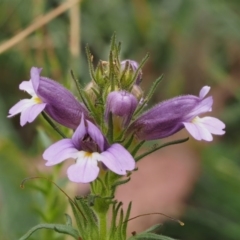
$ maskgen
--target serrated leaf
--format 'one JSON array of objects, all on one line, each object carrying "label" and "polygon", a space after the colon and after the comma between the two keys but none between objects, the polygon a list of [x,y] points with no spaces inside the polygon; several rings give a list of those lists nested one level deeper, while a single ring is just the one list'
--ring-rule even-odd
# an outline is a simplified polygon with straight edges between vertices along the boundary
[{"label": "serrated leaf", "polygon": [[73,237],[77,240],[78,240],[80,236],[79,235],[78,231],[70,226],[65,225],[61,224],[39,224],[30,229],[26,234],[19,239],[20,240],[25,240],[29,238],[35,231],[42,229],[50,229],[56,231],[56,232],[69,235]]}]

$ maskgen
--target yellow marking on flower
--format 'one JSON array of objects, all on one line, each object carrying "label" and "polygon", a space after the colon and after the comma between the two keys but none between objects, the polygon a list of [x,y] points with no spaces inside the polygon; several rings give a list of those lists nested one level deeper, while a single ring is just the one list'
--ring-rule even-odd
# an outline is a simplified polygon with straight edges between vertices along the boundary
[{"label": "yellow marking on flower", "polygon": [[197,116],[190,121],[193,123],[201,122],[199,120],[201,119]]},{"label": "yellow marking on flower", "polygon": [[89,152],[85,152],[84,155],[84,157],[91,157],[93,153]]},{"label": "yellow marking on flower", "polygon": [[35,103],[38,104],[42,103],[42,101],[39,97],[35,96],[32,98]]}]

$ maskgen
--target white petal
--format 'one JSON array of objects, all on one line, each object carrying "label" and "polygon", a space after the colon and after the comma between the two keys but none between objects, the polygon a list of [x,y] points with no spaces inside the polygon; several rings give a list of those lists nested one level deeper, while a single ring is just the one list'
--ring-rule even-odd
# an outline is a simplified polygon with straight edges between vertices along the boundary
[{"label": "white petal", "polygon": [[202,87],[201,91],[200,89],[199,97],[202,99],[207,95],[210,90],[210,87],[209,86],[206,86]]},{"label": "white petal", "polygon": [[32,105],[27,108],[24,109],[21,114],[20,119],[20,125],[23,126],[28,122],[30,123],[34,121],[37,116],[43,111],[46,105],[46,103],[42,103],[38,104],[36,103]]},{"label": "white petal", "polygon": [[185,122],[183,123],[186,129],[196,140],[200,140],[211,141],[213,140],[213,138],[210,132],[206,129],[204,125],[198,122],[193,123]]},{"label": "white petal", "polygon": [[26,92],[32,96],[36,96],[36,94],[33,87],[32,82],[31,80],[27,81],[23,81],[19,86],[19,89],[22,90],[26,91]]},{"label": "white petal", "polygon": [[17,103],[9,110],[9,114],[8,117],[11,117],[17,114],[22,112],[23,110],[32,106],[36,104],[35,103],[32,99],[25,99],[21,100]]},{"label": "white petal", "polygon": [[196,125],[192,123],[188,122],[183,122],[184,125],[186,129],[195,139],[200,141],[201,139],[201,135]]},{"label": "white petal", "polygon": [[225,124],[223,122],[216,118],[212,117],[204,117],[199,119],[200,122],[206,129],[213,134],[218,135],[222,135],[226,132],[223,129],[225,128]]},{"label": "white petal", "polygon": [[83,151],[82,151],[80,152],[79,152],[76,164],[70,166],[67,171],[68,177],[70,181],[77,182],[86,183],[91,182],[97,178],[99,172],[99,168],[97,165],[97,160],[99,156],[99,153],[87,153]]}]

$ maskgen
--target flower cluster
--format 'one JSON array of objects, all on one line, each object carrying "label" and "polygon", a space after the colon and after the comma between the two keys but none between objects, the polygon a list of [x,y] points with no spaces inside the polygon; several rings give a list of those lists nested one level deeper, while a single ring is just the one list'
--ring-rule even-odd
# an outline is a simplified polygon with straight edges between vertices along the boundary
[{"label": "flower cluster", "polygon": [[[40,75],[41,69],[32,66],[30,73],[31,79],[20,84],[19,88],[31,95],[31,99],[25,99],[21,100],[9,110],[9,118],[20,113],[20,123],[23,127],[27,122],[31,123],[43,111],[56,122],[66,127],[74,130],[72,137],[62,139],[52,145],[43,153],[43,157],[46,161],[46,166],[51,166],[60,163],[69,158],[75,159],[75,163],[68,168],[67,173],[68,177],[71,181],[85,183],[94,181],[98,177],[100,170],[105,171],[110,170],[118,175],[125,175],[135,169],[135,160],[128,148],[132,140],[137,141],[161,139],[170,136],[184,128],[197,140],[213,141],[212,134],[219,135],[224,134],[225,123],[214,117],[206,117],[200,118],[199,115],[212,111],[213,100],[212,96],[206,97],[211,88],[205,85],[200,91],[199,96],[185,95],[173,98],[162,102],[144,112],[146,102],[139,85],[142,79],[142,71],[138,64],[130,59],[121,62],[107,63],[100,62],[90,85],[90,89],[80,89],[81,102],[76,99],[71,92],[55,81]],[[118,79],[111,79],[111,76],[118,76]]]}]

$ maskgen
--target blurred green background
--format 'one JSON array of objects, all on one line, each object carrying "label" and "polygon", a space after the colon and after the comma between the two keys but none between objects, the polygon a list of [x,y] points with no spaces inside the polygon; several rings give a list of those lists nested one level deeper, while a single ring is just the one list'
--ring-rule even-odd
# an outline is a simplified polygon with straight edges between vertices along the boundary
[{"label": "blurred green background", "polygon": [[[39,124],[41,119],[21,129],[18,117],[7,119],[8,109],[26,95],[17,89],[21,80],[28,80],[30,68],[36,66],[44,68],[43,75],[62,82],[74,90],[69,71],[73,70],[76,76],[86,83],[89,79],[85,50],[88,43],[94,56],[94,62],[107,59],[110,39],[114,31],[122,44],[122,59],[133,59],[140,62],[148,51],[151,58],[143,68],[144,75],[142,87],[148,89],[150,85],[159,75],[164,74],[164,79],[157,94],[153,97],[153,101],[159,101],[176,95],[190,93],[196,94],[203,85],[211,85],[214,98],[214,114],[227,124],[225,137],[218,138],[208,147],[204,144],[196,143],[192,146],[197,155],[201,157],[201,173],[193,191],[185,201],[186,209],[181,219],[186,223],[183,228],[174,223],[164,223],[161,233],[178,239],[189,240],[240,240],[240,234],[240,128],[240,10],[240,0],[232,0],[104,0],[98,1],[84,0],[65,9],[62,14],[53,17],[41,26],[35,24],[44,22],[44,15],[58,10],[60,5],[74,1],[46,0],[0,0],[0,7],[0,202],[0,240],[17,239],[35,224],[46,221],[64,222],[62,208],[68,201],[56,190],[52,189],[51,184],[29,184],[24,191],[18,186],[26,176],[44,175],[41,173],[37,174],[37,166],[43,165],[41,154],[46,143],[42,140],[46,137]],[[42,235],[35,235],[30,239],[63,239],[55,235],[46,238]],[[33,29],[22,39],[20,34],[25,32],[28,27],[35,23]],[[5,43],[15,36],[16,43],[8,48]],[[56,208],[55,213],[48,214],[48,208]],[[54,193],[56,197],[48,197],[48,191]],[[36,188],[42,189],[43,194],[38,194]],[[40,217],[38,211],[44,212]]]}]

